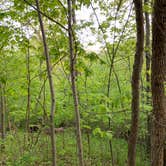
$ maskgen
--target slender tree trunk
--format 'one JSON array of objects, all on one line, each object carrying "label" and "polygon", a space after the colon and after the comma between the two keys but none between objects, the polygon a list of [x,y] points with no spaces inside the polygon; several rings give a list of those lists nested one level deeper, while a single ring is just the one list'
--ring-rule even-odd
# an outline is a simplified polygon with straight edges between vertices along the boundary
[{"label": "slender tree trunk", "polygon": [[43,91],[43,118],[44,124],[47,124],[48,122],[47,110],[46,105],[46,84],[44,84]]},{"label": "slender tree trunk", "polygon": [[[107,97],[109,98],[110,97],[110,93],[111,81],[111,76],[113,68],[114,63],[113,65],[114,61],[114,55],[113,57],[110,68],[109,69],[108,81],[107,90]],[[113,141],[109,140],[109,146],[110,150],[111,160],[112,166],[114,166],[114,160],[113,149],[112,142]],[[111,127],[111,120],[109,116],[108,121],[108,126],[110,130]],[[107,108],[110,108],[110,104],[111,103],[107,102]]]},{"label": "slender tree trunk", "polygon": [[76,125],[77,141],[78,153],[79,161],[79,165],[82,166],[84,165],[83,156],[82,138],[81,135],[80,116],[79,107],[78,99],[78,95],[76,85],[76,71],[75,67],[76,63],[76,58],[74,50],[74,34],[73,29],[72,27],[74,22],[73,17],[73,10],[75,7],[76,6],[72,6],[72,1],[70,0],[68,0],[68,30],[69,40],[70,58],[70,66],[72,90],[74,102],[74,106],[76,119]]},{"label": "slender tree trunk", "polygon": [[39,4],[39,0],[36,0],[36,4],[38,11],[38,17],[39,21],[42,34],[43,44],[44,50],[46,61],[47,71],[49,83],[50,90],[51,96],[51,102],[50,119],[50,128],[51,132],[50,136],[51,138],[52,154],[52,165],[54,166],[58,165],[56,163],[56,150],[55,141],[54,124],[54,120],[55,104],[55,98],[53,82],[51,67],[50,57],[49,55],[48,48],[46,40],[45,32],[43,23],[41,15],[39,11],[40,9]]},{"label": "slender tree trunk", "polygon": [[29,132],[29,124],[30,122],[29,123],[30,119],[30,109],[31,105],[30,107],[31,101],[30,86],[31,86],[30,73],[30,55],[29,44],[29,40],[28,43],[28,49],[26,57],[26,61],[27,75],[27,103],[26,118],[26,131]]},{"label": "slender tree trunk", "polygon": [[[43,80],[43,86],[42,86],[43,92],[41,92],[42,94],[43,99],[42,97],[43,100],[42,104],[43,114],[43,124],[47,124],[48,122],[48,117],[46,107],[46,79],[48,78],[42,78],[42,67],[43,61],[44,60],[40,59],[40,76],[39,76],[41,83],[41,85]],[[42,38],[40,34],[41,33],[37,31],[37,34],[40,41],[42,42]]]},{"label": "slender tree trunk", "polygon": [[164,0],[155,0],[154,5],[154,9],[152,25],[152,34],[153,38],[152,47],[152,76],[151,74],[152,80],[152,93],[153,113],[153,117],[152,121],[153,125],[152,133],[151,156],[151,166],[164,166],[164,148],[166,133],[165,128],[166,130],[166,87],[164,87],[166,82],[166,1]]},{"label": "slender tree trunk", "polygon": [[143,13],[142,0],[134,0],[135,9],[136,17],[137,36],[137,40],[135,57],[133,69],[132,78],[132,104],[131,108],[132,112],[131,127],[131,133],[129,137],[128,154],[128,166],[135,166],[136,164],[136,146],[138,131],[139,112],[139,108],[140,100],[139,101],[140,93],[140,82],[141,72],[143,60],[143,56],[144,38],[144,32]]},{"label": "slender tree trunk", "polygon": [[5,133],[5,110],[4,95],[4,88],[2,83],[0,83],[0,118],[1,122],[0,127],[2,128],[0,128],[2,143],[0,147],[2,152],[4,150],[5,146],[4,147]]}]

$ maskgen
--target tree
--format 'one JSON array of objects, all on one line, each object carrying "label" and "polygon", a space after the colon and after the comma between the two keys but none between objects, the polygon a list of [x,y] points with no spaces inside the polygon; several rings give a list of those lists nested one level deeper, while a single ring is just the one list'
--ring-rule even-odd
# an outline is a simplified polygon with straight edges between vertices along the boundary
[{"label": "tree", "polygon": [[155,0],[154,5],[154,9],[152,25],[152,34],[153,38],[152,45],[152,76],[151,74],[152,80],[152,94],[153,112],[152,127],[153,127],[152,131],[151,156],[151,166],[164,166],[164,148],[166,133],[165,129],[166,123],[166,90],[164,86],[165,86],[166,76],[166,1],[164,0]]},{"label": "tree", "polygon": [[47,71],[49,83],[50,90],[51,96],[51,102],[50,119],[50,124],[51,138],[52,154],[52,165],[55,166],[56,166],[56,152],[55,141],[54,124],[54,119],[55,103],[55,99],[54,88],[52,76],[51,67],[50,57],[49,55],[48,48],[46,40],[45,32],[43,23],[40,11],[39,2],[39,0],[36,0],[36,4],[38,11],[37,9],[38,17],[39,21],[42,34],[43,42],[44,51],[46,60]]},{"label": "tree", "polygon": [[30,70],[30,50],[29,46],[30,48],[29,44],[29,40],[26,42],[28,42],[28,46],[27,50],[26,61],[27,75],[27,102],[26,117],[26,130],[28,133],[29,129],[30,114],[31,104],[31,93],[30,89],[31,85]]},{"label": "tree", "polygon": [[138,132],[139,114],[139,107],[140,87],[140,80],[142,65],[143,61],[143,57],[144,39],[144,25],[143,21],[144,21],[143,17],[143,13],[142,0],[134,0],[135,9],[136,17],[137,36],[136,50],[134,62],[132,77],[132,104],[131,109],[132,111],[131,128],[129,139],[128,152],[128,166],[135,166],[136,162],[136,145]]},{"label": "tree", "polygon": [[74,48],[75,48],[74,33],[73,25],[75,22],[75,18],[73,16],[76,14],[72,11],[75,9],[75,0],[71,1],[72,0],[68,0],[68,33],[69,41],[70,59],[70,63],[71,81],[71,86],[73,95],[74,105],[76,121],[76,125],[77,141],[78,153],[79,161],[79,165],[82,166],[84,165],[83,158],[82,138],[81,135],[80,117],[79,106],[78,98],[78,94],[76,84],[76,71],[75,67],[76,63],[76,54]]},{"label": "tree", "polygon": [[[0,129],[1,132],[1,137],[3,142],[5,138],[5,109],[4,94],[4,84],[0,83],[0,118],[1,122],[0,127],[1,125],[1,131]],[[3,145],[0,147],[5,147]]]}]

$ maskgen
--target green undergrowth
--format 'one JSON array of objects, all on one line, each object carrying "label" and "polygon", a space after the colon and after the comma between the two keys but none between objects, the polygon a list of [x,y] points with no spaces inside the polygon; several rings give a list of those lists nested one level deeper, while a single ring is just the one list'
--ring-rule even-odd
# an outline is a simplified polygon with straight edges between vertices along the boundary
[{"label": "green undergrowth", "polygon": [[[12,166],[51,166],[51,154],[50,137],[44,134],[40,134],[36,133],[29,135],[29,141],[24,132],[20,131],[15,134],[7,134],[5,144],[5,149],[1,153],[0,157],[1,165]],[[83,134],[83,140],[84,154],[85,166],[111,166],[110,150],[109,145],[109,140],[90,135],[88,140],[88,134]],[[76,143],[75,138],[75,134],[72,130],[68,130],[63,133],[57,134],[56,138],[57,154],[57,160],[58,166],[78,166]],[[116,139],[114,138],[110,141],[112,142],[114,162],[115,166],[126,166],[127,162],[127,142],[122,139]],[[137,154],[137,166],[149,166],[147,155],[143,146],[138,145]]]}]

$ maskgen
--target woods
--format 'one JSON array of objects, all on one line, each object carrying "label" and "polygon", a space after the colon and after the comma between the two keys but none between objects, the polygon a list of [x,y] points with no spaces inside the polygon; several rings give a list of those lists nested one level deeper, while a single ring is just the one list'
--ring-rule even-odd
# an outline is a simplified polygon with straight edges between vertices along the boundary
[{"label": "woods", "polygon": [[5,166],[84,166],[166,166],[166,160],[165,133],[166,125],[166,33],[166,0],[136,0],[132,1],[120,0],[57,0],[53,1],[35,0],[0,0],[0,126],[0,165]]}]

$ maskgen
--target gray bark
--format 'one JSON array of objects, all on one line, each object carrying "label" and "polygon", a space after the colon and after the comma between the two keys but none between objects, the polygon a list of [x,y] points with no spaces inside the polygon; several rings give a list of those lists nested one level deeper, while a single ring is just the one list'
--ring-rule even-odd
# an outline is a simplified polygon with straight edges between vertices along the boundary
[{"label": "gray bark", "polygon": [[49,83],[50,90],[51,96],[51,102],[50,119],[50,124],[51,136],[50,134],[51,139],[52,155],[52,165],[54,166],[58,165],[56,163],[56,150],[55,141],[54,124],[54,120],[55,104],[55,98],[53,82],[51,67],[50,56],[49,57],[48,47],[47,45],[45,32],[43,23],[40,11],[39,2],[39,0],[36,0],[36,4],[38,11],[37,9],[38,17],[39,21],[42,34],[43,44],[44,50],[46,61],[47,71]]},{"label": "gray bark", "polygon": [[[74,51],[75,45],[74,37],[73,24],[75,21],[75,17],[73,17],[74,13],[73,12],[73,8],[74,10],[75,6],[72,6],[72,1],[70,0],[68,0],[68,31],[69,41],[70,59],[70,63],[71,81],[72,91],[73,95],[74,105],[76,121],[76,126],[77,142],[78,154],[79,162],[79,166],[84,166],[83,155],[82,138],[81,133],[80,118],[79,105],[78,98],[78,94],[76,84],[76,71],[75,67],[76,63],[76,55]],[[74,3],[75,5],[75,0]]]}]

